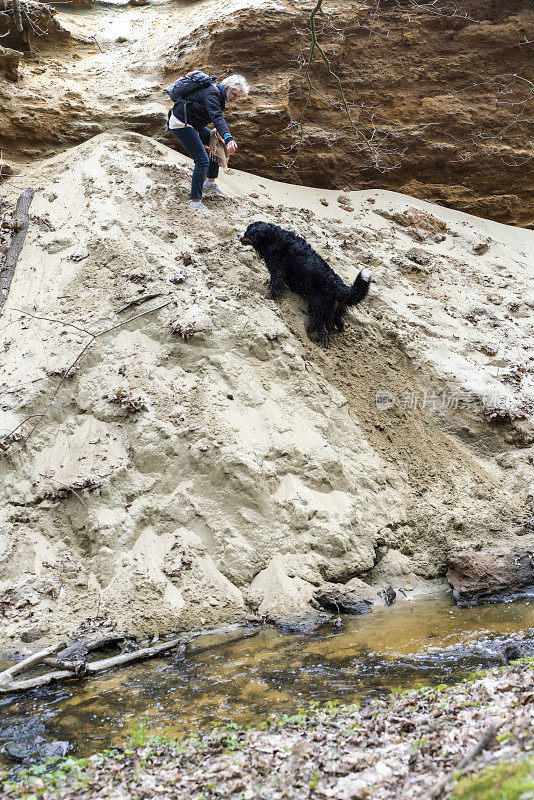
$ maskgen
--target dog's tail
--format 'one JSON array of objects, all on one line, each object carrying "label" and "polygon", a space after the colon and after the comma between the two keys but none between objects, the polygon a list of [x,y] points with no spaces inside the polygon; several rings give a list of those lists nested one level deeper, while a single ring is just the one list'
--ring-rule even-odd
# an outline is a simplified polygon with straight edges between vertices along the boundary
[{"label": "dog's tail", "polygon": [[342,298],[339,299],[344,305],[349,306],[357,305],[365,298],[368,293],[371,280],[371,271],[367,268],[363,268],[359,273],[351,287],[345,287]]}]

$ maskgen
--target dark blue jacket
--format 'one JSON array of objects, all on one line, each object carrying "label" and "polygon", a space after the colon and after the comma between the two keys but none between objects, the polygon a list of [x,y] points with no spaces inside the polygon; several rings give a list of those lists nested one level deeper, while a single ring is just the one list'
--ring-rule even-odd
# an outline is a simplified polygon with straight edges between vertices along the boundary
[{"label": "dark blue jacket", "polygon": [[179,99],[174,105],[172,115],[191,126],[198,131],[212,122],[226,144],[233,139],[222,112],[225,106],[226,98],[226,93],[221,84],[217,83],[193,92],[184,99]]}]

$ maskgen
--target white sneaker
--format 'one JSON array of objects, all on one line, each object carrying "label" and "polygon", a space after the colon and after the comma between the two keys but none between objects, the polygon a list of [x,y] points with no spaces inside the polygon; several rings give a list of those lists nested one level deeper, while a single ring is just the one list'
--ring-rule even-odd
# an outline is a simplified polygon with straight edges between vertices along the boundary
[{"label": "white sneaker", "polygon": [[193,209],[205,212],[209,211],[209,209],[201,202],[203,201],[192,201],[191,200],[190,205]]},{"label": "white sneaker", "polygon": [[203,187],[204,190],[210,190],[214,191],[218,194],[223,197],[227,197],[226,193],[222,191],[215,181],[205,181]]}]

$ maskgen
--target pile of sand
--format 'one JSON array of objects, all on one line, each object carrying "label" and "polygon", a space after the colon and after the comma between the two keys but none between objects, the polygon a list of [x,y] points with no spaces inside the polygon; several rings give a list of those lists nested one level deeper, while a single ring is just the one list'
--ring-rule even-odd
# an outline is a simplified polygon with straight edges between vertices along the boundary
[{"label": "pile of sand", "polygon": [[[135,134],[102,135],[35,168],[25,179],[37,188],[28,235],[1,324],[0,468],[4,491],[0,500],[0,642],[55,638],[90,618],[108,618],[139,635],[239,620],[252,612],[285,623],[313,613],[308,601],[321,582],[392,584],[407,590],[444,574],[445,553],[453,544],[503,542],[524,533],[532,473],[533,297],[527,293],[534,235],[390,192],[355,192],[338,202],[338,193],[284,185],[234,171],[220,180],[231,197],[207,199],[212,213],[200,217],[187,206],[191,163],[154,140]],[[347,332],[334,336],[328,352],[307,337],[305,303],[290,292],[278,302],[265,299],[266,269],[254,252],[241,246],[235,237],[254,219],[273,221],[306,237],[348,282],[364,264],[372,269],[373,282],[368,300],[348,316]],[[13,203],[18,191],[7,182],[2,192]]]}]

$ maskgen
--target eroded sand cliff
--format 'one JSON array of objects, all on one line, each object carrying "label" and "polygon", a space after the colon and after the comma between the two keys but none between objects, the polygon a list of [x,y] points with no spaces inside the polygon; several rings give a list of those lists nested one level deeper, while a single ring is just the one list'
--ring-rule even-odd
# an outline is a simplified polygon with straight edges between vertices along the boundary
[{"label": "eroded sand cliff", "polygon": [[[357,3],[352,0],[324,1],[324,13],[316,18],[318,40],[342,87],[353,123],[347,119],[337,81],[316,51],[309,73],[312,91],[305,78],[310,42],[310,4],[248,0],[201,0],[177,3],[156,1],[146,6],[97,5],[84,11],[61,4],[55,18],[71,35],[50,24],[48,36],[32,35],[32,54],[19,61],[19,82],[12,80],[13,61],[5,62],[10,80],[0,85],[0,146],[6,159],[22,170],[27,162],[57,152],[107,130],[132,130],[175,144],[163,131],[168,102],[163,87],[185,71],[199,67],[221,75],[237,71],[246,75],[253,88],[248,102],[228,118],[240,147],[234,166],[277,180],[333,188],[387,188],[509,224],[534,225],[531,179],[532,136],[534,12],[525,0],[469,0],[437,10],[434,3]],[[2,45],[17,47],[17,38],[2,38]]]}]

